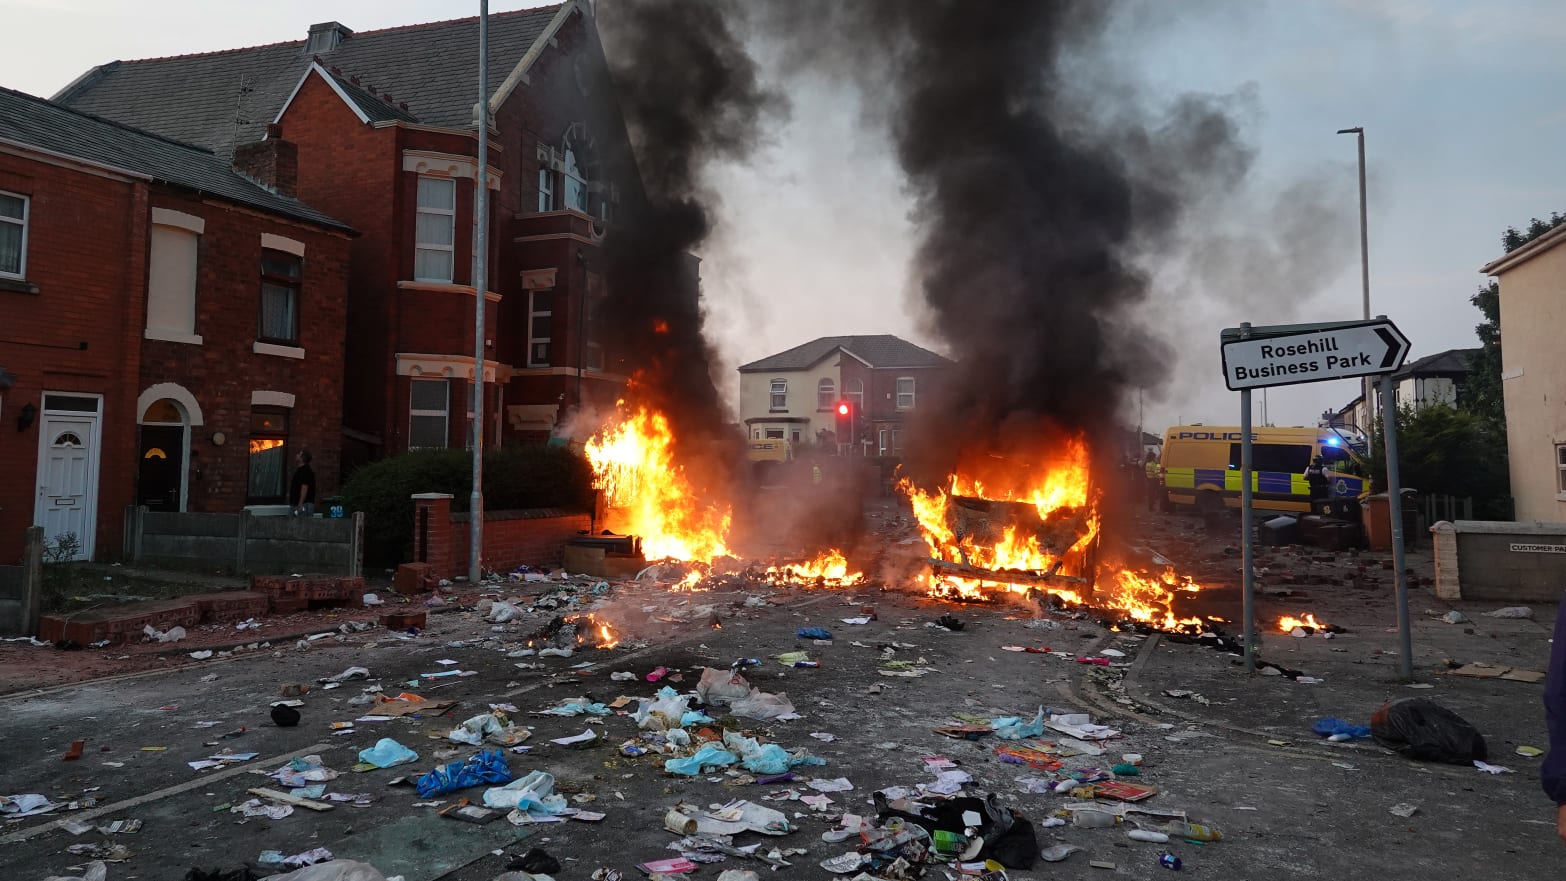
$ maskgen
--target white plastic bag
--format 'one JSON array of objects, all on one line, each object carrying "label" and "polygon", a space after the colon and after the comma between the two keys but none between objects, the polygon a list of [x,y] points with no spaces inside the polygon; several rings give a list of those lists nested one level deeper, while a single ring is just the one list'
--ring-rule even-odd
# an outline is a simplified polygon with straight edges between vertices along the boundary
[{"label": "white plastic bag", "polygon": [[349,860],[333,860],[299,869],[285,874],[272,876],[268,881],[389,881],[384,875],[370,864]]},{"label": "white plastic bag", "polygon": [[697,695],[704,703],[722,705],[748,696],[752,690],[750,684],[736,672],[705,667],[696,689]]},{"label": "white plastic bag", "polygon": [[43,881],[107,881],[107,864],[100,860],[89,863],[83,875],[79,876],[50,876]]},{"label": "white plastic bag", "polygon": [[746,698],[734,700],[730,705],[732,715],[765,721],[774,719],[780,716],[795,713],[795,708],[784,693],[766,693],[759,690],[753,690]]}]

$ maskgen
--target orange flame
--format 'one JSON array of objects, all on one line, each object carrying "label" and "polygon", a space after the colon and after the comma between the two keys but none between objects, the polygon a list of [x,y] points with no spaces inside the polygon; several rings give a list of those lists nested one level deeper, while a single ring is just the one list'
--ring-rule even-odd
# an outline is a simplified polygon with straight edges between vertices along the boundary
[{"label": "orange flame", "polygon": [[794,582],[834,587],[845,587],[862,583],[866,576],[861,572],[852,572],[845,556],[838,549],[830,549],[808,562],[767,567],[767,580],[775,583]]},{"label": "orange flame", "polygon": [[711,562],[714,558],[730,555],[726,542],[732,516],[727,506],[697,498],[682,466],[675,463],[672,452],[673,434],[664,414],[640,407],[630,412],[622,401],[614,422],[586,441],[585,452],[595,476],[595,487],[603,491],[610,519],[618,530],[640,536],[646,559]]},{"label": "orange flame", "polygon": [[1284,616],[1279,619],[1278,625],[1280,632],[1290,632],[1297,627],[1307,627],[1319,630],[1327,630],[1327,625],[1317,621],[1312,613],[1306,613],[1303,619],[1289,616]]},{"label": "orange flame", "polygon": [[1189,577],[1178,575],[1171,566],[1157,576],[1121,569],[1108,584],[1096,584],[1094,606],[1123,612],[1132,620],[1148,624],[1164,630],[1175,630],[1204,626],[1200,618],[1176,618],[1172,609],[1178,591],[1196,592],[1201,589]]}]

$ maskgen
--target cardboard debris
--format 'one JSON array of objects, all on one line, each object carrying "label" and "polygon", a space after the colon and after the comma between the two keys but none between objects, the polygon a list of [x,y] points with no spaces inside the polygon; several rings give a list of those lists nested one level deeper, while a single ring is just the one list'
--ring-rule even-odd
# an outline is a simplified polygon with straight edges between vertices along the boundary
[{"label": "cardboard debris", "polygon": [[1546,678],[1546,674],[1542,672],[1496,665],[1483,662],[1473,662],[1450,671],[1449,675],[1460,676],[1472,678],[1499,679],[1529,683],[1540,683]]},{"label": "cardboard debris", "polygon": [[456,705],[456,701],[451,700],[439,701],[431,701],[411,693],[405,692],[394,698],[377,694],[373,715],[393,717],[400,717],[414,714],[439,715]]}]

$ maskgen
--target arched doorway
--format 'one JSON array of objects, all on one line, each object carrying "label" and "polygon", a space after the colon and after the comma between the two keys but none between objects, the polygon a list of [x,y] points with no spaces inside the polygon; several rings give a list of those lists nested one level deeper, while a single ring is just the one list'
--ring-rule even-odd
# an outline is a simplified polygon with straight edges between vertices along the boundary
[{"label": "arched doorway", "polygon": [[178,512],[186,509],[187,477],[186,459],[190,444],[190,418],[184,406],[174,398],[160,398],[147,404],[140,415],[137,494],[137,503],[155,511]]}]

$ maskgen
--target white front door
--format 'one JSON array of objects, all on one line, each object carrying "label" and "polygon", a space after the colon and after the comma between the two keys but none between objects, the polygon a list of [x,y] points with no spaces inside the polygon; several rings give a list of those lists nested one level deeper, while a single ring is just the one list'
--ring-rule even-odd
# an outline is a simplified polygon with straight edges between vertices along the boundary
[{"label": "white front door", "polygon": [[[34,524],[44,527],[44,540],[53,545],[65,534],[75,535],[78,546],[77,559],[91,559],[94,552],[98,471],[99,417],[96,396],[65,396],[45,394],[45,414],[41,421],[36,502]],[[68,411],[51,410],[51,404],[69,407]],[[94,412],[85,412],[89,401]]]}]

